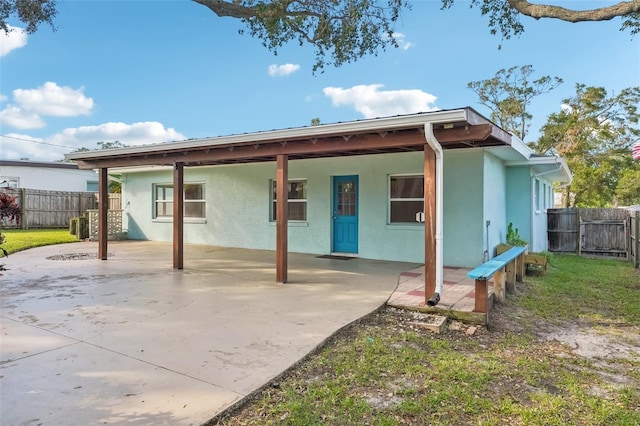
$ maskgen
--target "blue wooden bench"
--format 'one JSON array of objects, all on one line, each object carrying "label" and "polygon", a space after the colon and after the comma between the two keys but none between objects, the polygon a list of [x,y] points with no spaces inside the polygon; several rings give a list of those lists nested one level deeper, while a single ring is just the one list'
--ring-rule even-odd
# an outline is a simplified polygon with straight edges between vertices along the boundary
[{"label": "blue wooden bench", "polygon": [[505,297],[505,288],[509,291],[513,291],[515,287],[515,281],[522,282],[524,271],[524,256],[528,247],[513,247],[505,252],[484,263],[467,273],[467,277],[475,279],[475,305],[474,312],[487,313],[488,309],[488,281],[493,277],[494,295],[498,301],[504,301]]}]

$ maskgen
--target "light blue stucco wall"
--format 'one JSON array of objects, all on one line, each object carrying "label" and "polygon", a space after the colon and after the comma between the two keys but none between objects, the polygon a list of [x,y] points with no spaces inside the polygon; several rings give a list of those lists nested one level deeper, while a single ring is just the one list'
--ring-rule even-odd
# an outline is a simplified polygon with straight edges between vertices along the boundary
[{"label": "light blue stucco wall", "polygon": [[[307,223],[289,223],[289,251],[323,254],[331,252],[332,176],[358,175],[360,184],[359,197],[359,255],[364,258],[419,262],[424,262],[424,228],[423,224],[387,225],[388,207],[388,175],[393,174],[421,174],[423,170],[423,153],[404,153],[395,155],[382,155],[289,161],[289,179],[307,179]],[[205,182],[206,200],[206,222],[185,222],[185,241],[190,243],[273,250],[275,246],[275,224],[269,220],[270,196],[270,180],[275,178],[275,163],[254,164],[200,168],[185,168],[185,182]],[[154,183],[172,183],[171,170],[161,172],[128,173],[123,182],[123,199],[128,225],[129,238],[171,241],[172,223],[152,220],[152,187]]]},{"label": "light blue stucco wall", "polygon": [[[390,155],[378,155],[289,161],[289,179],[307,179],[307,222],[289,224],[289,251],[326,255],[331,252],[332,176],[359,175],[359,256],[365,258],[424,263],[424,226],[419,224],[388,225],[388,180],[390,174],[423,174],[423,153],[416,152]],[[444,161],[444,190],[443,245],[445,265],[473,267],[483,262],[487,235],[493,247],[499,242],[501,233],[506,232],[505,171],[501,161],[480,149],[445,150]],[[185,182],[205,183],[206,197],[206,220],[184,222],[185,243],[271,250],[275,249],[275,224],[269,220],[270,198],[270,180],[275,178],[275,163],[251,164],[194,168],[185,168]],[[172,184],[172,170],[129,173],[123,176],[123,203],[129,238],[172,241],[172,226],[170,221],[159,221],[152,218],[152,184]],[[486,218],[492,221],[488,235],[485,225]],[[483,189],[485,182],[494,182],[491,188]]]},{"label": "light blue stucco wall", "polygon": [[506,224],[512,223],[514,228],[518,229],[519,236],[527,242],[531,242],[531,226],[532,204],[530,166],[512,166],[507,168],[507,213]]},{"label": "light blue stucco wall", "polygon": [[508,201],[507,210],[507,225],[510,221],[518,231],[521,238],[528,242],[530,251],[538,252],[547,250],[548,245],[547,228],[547,208],[553,208],[553,183],[542,176],[536,176],[532,171],[530,166],[523,165],[507,167],[507,197]]},{"label": "light blue stucco wall", "polygon": [[444,264],[450,266],[471,267],[482,263],[483,243],[483,168],[484,168],[482,151],[475,149],[445,150],[443,170],[443,202],[444,206],[443,227],[444,240],[443,244]]},{"label": "light blue stucco wall", "polygon": [[[487,252],[488,259],[495,257],[496,253],[496,246],[505,241],[506,231],[506,206],[507,202],[506,193],[506,168],[501,160],[489,153],[485,153],[484,158],[484,184],[483,188],[484,194],[483,202],[484,206],[484,217],[483,219],[485,243],[484,248]],[[487,221],[491,222],[487,227]]]},{"label": "light blue stucco wall", "polygon": [[[532,237],[530,246],[530,250],[535,252],[546,251],[548,247],[547,224],[547,208],[553,208],[553,186],[551,182],[547,180],[542,176],[536,177],[534,174],[533,181],[533,195],[532,200],[533,204],[532,215]],[[536,185],[538,189],[536,192]]]}]

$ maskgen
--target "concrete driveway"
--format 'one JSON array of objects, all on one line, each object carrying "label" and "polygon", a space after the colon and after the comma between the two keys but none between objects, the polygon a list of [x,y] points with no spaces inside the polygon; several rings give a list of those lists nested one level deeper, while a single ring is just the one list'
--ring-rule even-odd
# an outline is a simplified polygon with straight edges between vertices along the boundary
[{"label": "concrete driveway", "polygon": [[252,392],[291,366],[340,328],[383,305],[396,286],[399,274],[416,264],[363,260],[332,260],[297,254],[289,254],[289,284],[275,285],[275,252],[185,245],[185,270],[172,270],[171,245],[167,243],[123,241],[109,243],[109,261],[96,261],[97,244],[87,242],[45,247],[17,253],[1,260],[8,269],[1,278],[0,425],[201,424]]}]

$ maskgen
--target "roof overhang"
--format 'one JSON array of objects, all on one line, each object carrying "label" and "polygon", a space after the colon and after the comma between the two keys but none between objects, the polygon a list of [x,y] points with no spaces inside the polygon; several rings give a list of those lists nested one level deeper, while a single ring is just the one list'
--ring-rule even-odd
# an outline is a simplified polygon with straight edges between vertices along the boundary
[{"label": "roof overhang", "polygon": [[562,184],[569,184],[572,180],[572,175],[566,162],[562,157],[557,156],[538,156],[534,155],[525,161],[506,162],[506,166],[529,166],[531,175],[533,177],[543,177],[547,180]]},{"label": "roof overhang", "polygon": [[153,166],[169,166],[180,162],[187,166],[199,166],[274,161],[277,155],[286,154],[290,160],[355,155],[362,155],[423,150],[426,143],[425,125],[433,126],[434,134],[444,149],[477,147],[510,146],[512,139],[511,135],[486,119],[471,108],[448,110],[313,126],[190,140],[67,154],[66,159],[76,162],[81,169]]},{"label": "roof overhang", "polygon": [[48,162],[25,160],[0,160],[0,167],[17,167],[40,168],[70,169],[78,170],[78,165],[74,163],[62,162]]}]

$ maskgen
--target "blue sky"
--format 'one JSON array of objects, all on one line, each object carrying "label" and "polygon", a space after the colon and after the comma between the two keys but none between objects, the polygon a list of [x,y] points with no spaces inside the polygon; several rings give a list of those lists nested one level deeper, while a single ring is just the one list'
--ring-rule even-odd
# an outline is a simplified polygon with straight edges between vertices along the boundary
[{"label": "blue sky", "polygon": [[[549,20],[537,21],[524,17],[525,34],[507,41],[490,35],[486,20],[465,1],[446,11],[439,10],[440,1],[413,1],[413,9],[404,13],[396,29],[401,46],[338,68],[327,68],[324,73],[313,76],[314,49],[292,43],[273,55],[256,39],[238,33],[242,22],[231,18],[219,18],[203,6],[187,0],[161,1],[60,1],[56,32],[45,26],[30,36],[17,31],[0,39],[0,159],[58,160],[76,147],[96,148],[96,142],[116,140],[131,145],[304,126],[315,117],[327,123],[432,110],[472,106],[487,117],[491,113],[479,104],[475,93],[466,87],[468,82],[493,77],[498,69],[531,64],[535,70],[534,79],[547,74],[565,79],[560,87],[535,99],[530,107],[534,118],[527,140],[534,140],[549,114],[559,110],[562,99],[575,94],[575,83],[604,87],[611,93],[640,84],[640,37],[619,31],[620,21],[573,24]],[[555,3],[594,7],[611,2],[557,2]]]}]

